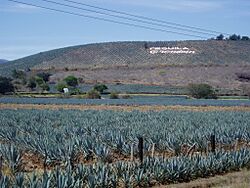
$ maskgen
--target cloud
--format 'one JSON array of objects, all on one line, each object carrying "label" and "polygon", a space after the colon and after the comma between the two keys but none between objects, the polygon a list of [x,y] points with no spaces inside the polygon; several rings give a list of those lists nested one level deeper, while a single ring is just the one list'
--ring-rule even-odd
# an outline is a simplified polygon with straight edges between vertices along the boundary
[{"label": "cloud", "polygon": [[33,12],[38,10],[38,8],[33,6],[26,5],[22,4],[14,3],[12,4],[4,4],[0,5],[0,11],[3,12]]}]

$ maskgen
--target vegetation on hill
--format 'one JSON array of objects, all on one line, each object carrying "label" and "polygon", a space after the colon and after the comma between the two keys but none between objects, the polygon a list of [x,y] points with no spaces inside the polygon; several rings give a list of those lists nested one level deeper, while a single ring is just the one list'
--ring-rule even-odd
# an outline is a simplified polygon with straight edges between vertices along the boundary
[{"label": "vegetation on hill", "polygon": [[[95,44],[91,44],[58,49],[33,55],[28,57],[23,58],[0,65],[0,75],[5,76],[10,76],[12,70],[16,69],[19,70],[24,70],[28,68],[32,70],[52,70],[57,69],[68,71],[75,70],[86,67],[118,65],[121,66],[141,65],[148,64],[152,65],[157,64],[198,64],[196,63],[215,64],[227,63],[231,64],[244,63],[249,63],[250,55],[249,53],[250,49],[249,41],[244,41],[245,37],[238,41],[227,40],[219,41],[215,40],[201,41],[180,41],[158,42],[115,42]],[[153,55],[149,53],[149,47],[174,47],[176,46],[181,47],[189,47],[196,51],[196,54],[182,55],[157,54]]]}]

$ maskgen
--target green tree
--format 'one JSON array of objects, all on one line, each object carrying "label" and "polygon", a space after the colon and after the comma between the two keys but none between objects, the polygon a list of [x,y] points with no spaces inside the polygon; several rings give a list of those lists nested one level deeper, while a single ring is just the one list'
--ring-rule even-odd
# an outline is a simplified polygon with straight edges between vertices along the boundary
[{"label": "green tree", "polygon": [[105,89],[106,91],[108,88],[106,85],[102,84],[97,84],[94,86],[94,90],[99,91],[97,92],[103,93]]},{"label": "green tree", "polygon": [[49,91],[50,89],[49,85],[43,80],[43,78],[36,76],[35,79],[37,84],[42,90],[43,91]]},{"label": "green tree", "polygon": [[8,92],[14,92],[14,87],[11,81],[12,81],[12,79],[0,76],[0,93],[3,94],[7,93]]},{"label": "green tree", "polygon": [[224,35],[222,34],[221,34],[215,38],[217,39],[215,40],[223,40],[224,39]]},{"label": "green tree", "polygon": [[232,34],[234,35],[229,36],[229,40],[231,40],[236,41],[241,39],[240,35]]},{"label": "green tree", "polygon": [[37,85],[36,80],[34,77],[31,77],[28,82],[27,87],[33,90],[35,88],[36,88]]},{"label": "green tree", "polygon": [[76,77],[72,76],[69,76],[64,79],[64,80],[67,84],[68,86],[75,87],[78,85],[78,79]]},{"label": "green tree", "polygon": [[211,86],[207,84],[189,84],[188,86],[188,90],[190,94],[192,97],[200,99],[201,98],[209,99],[210,98],[216,98],[215,92],[214,91],[212,87],[213,86]]},{"label": "green tree", "polygon": [[12,72],[12,77],[16,79],[22,79],[26,78],[26,75],[24,71],[20,70],[18,70],[14,69]]},{"label": "green tree", "polygon": [[49,81],[49,77],[52,75],[50,73],[42,72],[41,72],[36,75],[44,80],[44,82],[48,82]]},{"label": "green tree", "polygon": [[42,90],[43,91],[49,91],[50,89],[49,85],[47,85],[49,84],[44,82],[40,87]]},{"label": "green tree", "polygon": [[247,36],[242,36],[241,40],[246,41],[250,40],[250,38]]},{"label": "green tree", "polygon": [[68,85],[64,82],[59,82],[56,86],[57,91],[61,92],[62,93],[65,91],[62,89],[67,88],[68,88]]}]

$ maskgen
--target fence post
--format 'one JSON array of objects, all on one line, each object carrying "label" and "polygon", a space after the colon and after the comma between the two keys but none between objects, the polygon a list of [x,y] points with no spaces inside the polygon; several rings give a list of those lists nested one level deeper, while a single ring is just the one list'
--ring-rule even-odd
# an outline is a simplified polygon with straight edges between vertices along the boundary
[{"label": "fence post", "polygon": [[155,143],[153,143],[152,146],[152,150],[151,157],[154,158],[155,148]]},{"label": "fence post", "polygon": [[143,163],[143,137],[140,137],[138,138],[139,142],[138,146],[139,154],[139,158],[141,163]]},{"label": "fence post", "polygon": [[215,153],[216,146],[215,143],[215,135],[211,135],[211,152]]},{"label": "fence post", "polygon": [[3,158],[4,157],[0,156],[0,180],[2,178],[2,174],[3,164]]},{"label": "fence post", "polygon": [[134,146],[132,142],[131,149],[131,156],[130,157],[132,162],[134,159]]}]

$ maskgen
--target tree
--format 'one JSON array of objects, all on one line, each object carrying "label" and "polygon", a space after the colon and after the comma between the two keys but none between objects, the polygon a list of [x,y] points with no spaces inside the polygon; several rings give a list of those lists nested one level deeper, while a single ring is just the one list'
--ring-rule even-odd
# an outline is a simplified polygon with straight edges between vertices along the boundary
[{"label": "tree", "polygon": [[50,89],[49,85],[43,80],[43,78],[36,76],[35,80],[36,80],[37,85],[43,90],[41,91],[49,91]]},{"label": "tree", "polygon": [[215,40],[223,40],[224,39],[224,35],[222,34],[221,34],[215,38],[217,39]]},{"label": "tree", "polygon": [[250,40],[250,38],[247,36],[242,36],[241,40],[243,41],[247,41]]},{"label": "tree", "polygon": [[241,39],[240,35],[232,34],[234,35],[229,36],[229,40],[231,40],[236,41]]},{"label": "tree", "polygon": [[26,75],[24,71],[20,70],[18,70],[14,69],[13,71],[12,69],[12,77],[16,79],[21,79],[21,80],[27,77],[26,76]]},{"label": "tree", "polygon": [[68,85],[64,82],[59,82],[56,86],[57,91],[61,92],[61,93],[65,91],[62,89],[67,88],[68,88]]},{"label": "tree", "polygon": [[35,87],[36,88],[37,85],[36,80],[34,77],[31,77],[28,82],[27,87],[29,87],[32,91]]},{"label": "tree", "polygon": [[189,84],[188,86],[188,90],[190,94],[192,97],[200,99],[201,98],[209,99],[210,98],[216,98],[215,92],[214,91],[212,87],[213,86],[211,86],[207,84]]},{"label": "tree", "polygon": [[75,87],[78,85],[78,79],[76,77],[72,76],[69,76],[64,79],[64,80],[67,84],[68,86]]},{"label": "tree", "polygon": [[12,79],[0,76],[0,93],[3,94],[7,93],[8,92],[14,92],[14,87],[12,83],[11,84]]},{"label": "tree", "polygon": [[42,72],[41,72],[36,75],[44,80],[44,82],[48,82],[49,81],[49,77],[52,75],[50,73]]},{"label": "tree", "polygon": [[105,89],[106,91],[108,88],[106,85],[102,84],[97,84],[94,86],[94,90],[99,91],[97,92],[103,93]]}]

